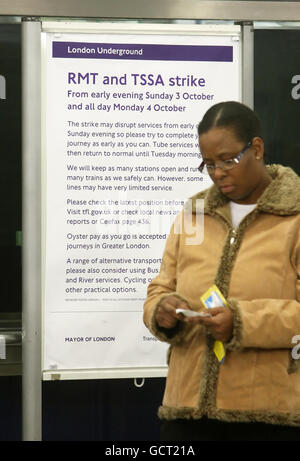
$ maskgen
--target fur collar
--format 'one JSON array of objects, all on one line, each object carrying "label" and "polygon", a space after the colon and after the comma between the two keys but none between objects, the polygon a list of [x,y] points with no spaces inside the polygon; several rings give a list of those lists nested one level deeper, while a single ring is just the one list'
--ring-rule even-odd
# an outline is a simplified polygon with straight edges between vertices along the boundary
[{"label": "fur collar", "polygon": [[[266,167],[270,175],[273,179],[269,185],[258,200],[257,207],[258,211],[279,215],[294,215],[300,213],[300,179],[296,173],[291,168],[278,165],[267,165]],[[195,214],[196,206],[196,199],[204,199],[204,214],[213,214],[216,209],[228,203],[227,197],[221,193],[217,186],[214,185],[209,188],[191,197],[192,201],[192,210]]]}]

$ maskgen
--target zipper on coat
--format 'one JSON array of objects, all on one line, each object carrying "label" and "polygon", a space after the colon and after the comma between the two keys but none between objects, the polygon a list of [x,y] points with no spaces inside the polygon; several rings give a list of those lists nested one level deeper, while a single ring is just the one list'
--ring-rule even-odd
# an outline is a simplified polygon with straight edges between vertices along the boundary
[{"label": "zipper on coat", "polygon": [[230,245],[233,245],[235,242],[237,235],[237,233],[233,228],[231,232]]}]

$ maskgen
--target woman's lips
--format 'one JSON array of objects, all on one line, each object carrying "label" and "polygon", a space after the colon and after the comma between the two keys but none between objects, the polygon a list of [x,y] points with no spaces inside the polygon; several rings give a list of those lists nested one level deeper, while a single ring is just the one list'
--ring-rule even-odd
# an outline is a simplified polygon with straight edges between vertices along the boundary
[{"label": "woman's lips", "polygon": [[225,194],[229,193],[233,191],[234,187],[233,185],[222,185],[224,186],[219,186],[222,193]]}]

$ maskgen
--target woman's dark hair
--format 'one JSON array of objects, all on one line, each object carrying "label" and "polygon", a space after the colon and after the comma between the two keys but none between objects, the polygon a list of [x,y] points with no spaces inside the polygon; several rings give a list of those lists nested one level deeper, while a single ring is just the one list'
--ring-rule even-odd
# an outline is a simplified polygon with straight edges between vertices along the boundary
[{"label": "woman's dark hair", "polygon": [[228,101],[219,103],[211,107],[205,114],[198,126],[198,135],[204,134],[214,127],[224,127],[233,129],[238,139],[243,142],[246,143],[250,141],[255,137],[262,137],[262,130],[260,122],[255,112],[245,105],[234,101]]}]

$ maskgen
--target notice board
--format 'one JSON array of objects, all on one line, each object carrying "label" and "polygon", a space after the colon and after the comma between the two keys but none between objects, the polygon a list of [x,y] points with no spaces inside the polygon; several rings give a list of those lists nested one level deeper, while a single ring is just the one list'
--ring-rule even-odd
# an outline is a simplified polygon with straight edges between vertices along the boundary
[{"label": "notice board", "polygon": [[208,108],[217,102],[241,99],[241,47],[239,26],[223,27],[164,25],[157,26],[88,24],[71,26],[51,23],[43,24],[42,41],[43,123],[43,335],[43,367],[44,379],[58,372],[62,378],[162,376],[166,375],[166,355],[167,345],[156,340],[143,325],[142,314],[148,283],[158,274],[166,238],[174,220],[188,198],[211,184],[209,178],[200,174],[197,169],[201,161],[197,136],[197,125]]}]

